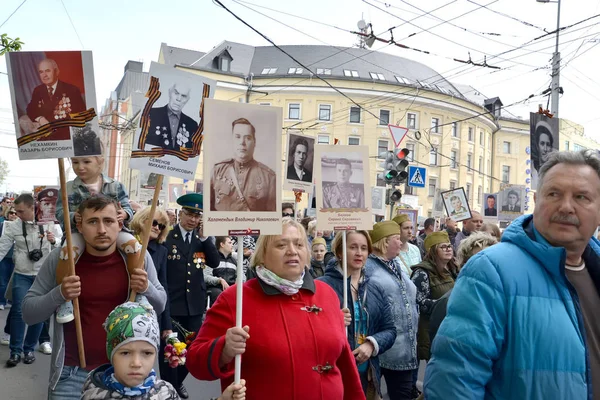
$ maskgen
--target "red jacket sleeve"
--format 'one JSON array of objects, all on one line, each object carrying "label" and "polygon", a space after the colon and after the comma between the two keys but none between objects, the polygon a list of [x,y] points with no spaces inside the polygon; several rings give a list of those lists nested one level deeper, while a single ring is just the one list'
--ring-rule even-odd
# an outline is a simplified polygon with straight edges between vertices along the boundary
[{"label": "red jacket sleeve", "polygon": [[[340,356],[337,361],[337,367],[339,368],[343,382],[344,390],[344,400],[365,400],[366,398],[361,383],[354,355],[352,353],[349,342],[346,340],[345,346]],[[341,322],[342,330],[344,333],[346,329],[342,312],[341,315]]]},{"label": "red jacket sleeve", "polygon": [[186,363],[187,368],[194,377],[200,380],[209,380],[209,381],[231,377],[234,372],[234,363],[233,361],[223,368],[219,368],[219,360],[225,344],[225,335],[227,330],[235,325],[235,310],[231,308],[228,294],[235,294],[236,290],[229,290],[222,293],[214,304],[207,312],[206,318],[196,338],[190,347]]}]

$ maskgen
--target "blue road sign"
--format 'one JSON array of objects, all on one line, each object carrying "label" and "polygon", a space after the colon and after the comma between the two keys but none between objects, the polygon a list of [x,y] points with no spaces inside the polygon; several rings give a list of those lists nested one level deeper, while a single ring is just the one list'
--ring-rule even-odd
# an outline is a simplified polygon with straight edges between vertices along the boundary
[{"label": "blue road sign", "polygon": [[426,168],[424,167],[409,166],[408,175],[408,186],[420,188],[424,188],[426,179]]}]

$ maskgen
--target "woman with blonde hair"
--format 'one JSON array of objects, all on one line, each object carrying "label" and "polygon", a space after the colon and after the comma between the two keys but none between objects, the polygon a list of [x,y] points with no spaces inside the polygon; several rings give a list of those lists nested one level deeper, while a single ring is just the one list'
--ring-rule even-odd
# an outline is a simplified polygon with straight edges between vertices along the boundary
[{"label": "woman with blonde hair", "polygon": [[[168,249],[161,244],[165,242],[170,230],[170,219],[166,211],[160,209],[156,209],[152,221],[149,240],[147,249],[151,256],[156,269],[158,279],[168,295],[167,269],[167,259]],[[159,326],[161,333],[160,354],[164,354],[165,340],[168,335],[172,333],[172,326],[169,300],[168,296],[164,311],[158,317]],[[141,237],[145,224],[150,217],[151,207],[146,207],[135,214],[130,224],[136,238],[141,242]],[[160,374],[163,378],[170,367],[164,361],[162,356],[159,360],[159,368]]]},{"label": "woman with blonde hair", "polygon": [[391,306],[396,332],[396,338],[392,347],[379,357],[382,373],[386,381],[389,396],[391,400],[407,400],[413,398],[413,371],[418,368],[416,346],[417,342],[416,331],[418,320],[418,315],[416,299],[416,287],[401,267],[399,258],[397,256],[402,246],[400,226],[395,221],[383,221],[374,225],[370,235],[373,242],[373,252],[368,256],[365,272],[370,281],[382,288],[387,303]]},{"label": "woman with blonde hair", "polygon": [[[369,255],[372,251],[372,243],[367,231],[346,231],[346,253],[347,277],[343,277],[343,232],[338,232],[333,239],[332,247],[335,257],[328,265],[324,275],[320,280],[326,283],[335,290],[340,301],[340,308],[351,310],[351,322],[348,328],[348,340],[355,356],[363,390],[368,400],[382,397],[380,385],[381,375],[378,356],[388,350],[393,344],[396,337],[396,331],[390,304],[386,300],[382,287],[370,281],[363,271]],[[349,293],[348,304],[343,304],[343,294],[345,284]]]},{"label": "woman with blonde hair", "polygon": [[210,309],[197,337],[190,347],[186,365],[193,376],[201,380],[220,380],[224,389],[233,381],[235,356],[243,353],[241,375],[249,383],[246,394],[247,400],[279,399],[294,400],[315,399],[342,400],[365,399],[354,358],[345,334],[344,319],[336,293],[326,283],[314,281],[307,269],[310,257],[307,236],[301,224],[287,217],[282,222],[282,235],[260,235],[251,263],[257,277],[244,283],[243,306],[244,328],[236,328],[236,290],[225,290]]},{"label": "woman with blonde hair", "polygon": [[482,232],[488,233],[493,237],[497,239],[497,241],[500,241],[502,235],[498,225],[491,223],[485,223],[482,228],[481,231]]}]

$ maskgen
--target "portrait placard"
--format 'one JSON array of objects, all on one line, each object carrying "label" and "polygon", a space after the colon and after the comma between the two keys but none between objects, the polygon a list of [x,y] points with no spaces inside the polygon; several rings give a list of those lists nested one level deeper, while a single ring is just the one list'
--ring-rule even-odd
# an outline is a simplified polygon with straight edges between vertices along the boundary
[{"label": "portrait placard", "polygon": [[196,74],[185,72],[163,64],[152,63],[150,69],[150,83],[146,96],[147,100],[143,108],[139,127],[136,131],[129,167],[140,170],[184,179],[193,180],[198,165],[204,128],[203,107],[203,99],[213,97],[216,86],[216,82]]},{"label": "portrait placard", "polygon": [[524,199],[526,198],[525,185],[505,185],[502,190],[498,194],[498,201],[500,205],[500,209],[498,215],[498,219],[501,221],[512,221],[520,216],[524,214]]},{"label": "portrait placard", "polygon": [[386,197],[386,187],[380,187],[376,186],[371,188],[372,214],[377,215],[384,216],[386,211],[385,197]]},{"label": "portrait placard", "polygon": [[465,192],[463,187],[462,187],[447,191],[441,193],[446,211],[447,215],[457,222],[465,220],[470,219],[472,215],[471,214],[470,207],[466,198]]},{"label": "portrait placard", "polygon": [[332,145],[320,145],[315,147],[315,156],[314,171],[316,188],[317,230],[372,230],[373,222],[371,208],[371,192],[369,182],[369,155],[368,146]]},{"label": "portrait placard", "polygon": [[60,195],[60,188],[57,186],[48,186],[41,185],[37,186],[34,186],[33,194],[34,200],[34,208],[35,220],[38,225],[43,225],[52,223],[59,224],[59,222],[56,218],[56,206],[58,198]]},{"label": "portrait placard", "polygon": [[498,222],[498,193],[483,193],[483,202],[481,207],[483,218],[485,222]]},{"label": "portrait placard", "polygon": [[260,235],[272,235],[281,234],[282,227],[281,222],[282,171],[281,164],[282,108],[271,107],[206,99],[205,104],[205,127],[203,172],[204,180],[209,186],[204,188],[204,234],[219,236],[229,235],[231,231],[240,231],[247,230],[260,231]]},{"label": "portrait placard", "polygon": [[96,111],[96,99],[92,55],[92,51],[39,51],[37,52],[7,52],[6,56],[10,90],[19,156],[20,160],[61,158],[100,155],[101,149],[98,135],[99,129]]},{"label": "portrait placard", "polygon": [[533,190],[537,190],[538,179],[538,175],[542,165],[544,164],[551,153],[559,150],[559,118],[550,118],[545,115],[537,113],[530,113],[530,152],[531,164],[530,168],[531,172],[531,186]]},{"label": "portrait placard", "polygon": [[310,193],[313,186],[313,170],[314,150],[315,138],[293,133],[289,133],[287,136],[286,167],[283,188],[289,190],[295,190]]},{"label": "portrait placard", "polygon": [[182,184],[169,184],[169,202],[171,203],[175,203],[179,197],[186,193],[184,193],[184,185]]},{"label": "portrait placard", "polygon": [[435,192],[435,196],[433,204],[432,216],[435,217],[440,217],[444,216],[444,201],[442,196],[443,195],[441,194],[449,189],[438,189],[436,188]]}]

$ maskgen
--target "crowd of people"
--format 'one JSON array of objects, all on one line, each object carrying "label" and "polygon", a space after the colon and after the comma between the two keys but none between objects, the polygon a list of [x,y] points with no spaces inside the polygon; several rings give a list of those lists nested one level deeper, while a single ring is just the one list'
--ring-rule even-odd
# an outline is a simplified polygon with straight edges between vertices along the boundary
[{"label": "crowd of people", "polygon": [[[485,398],[553,399],[600,398],[600,327],[594,314],[600,299],[600,243],[593,235],[600,223],[600,160],[594,152],[554,152],[540,170],[534,214],[515,219],[503,233],[474,210],[459,230],[456,222],[447,217],[441,227],[434,218],[425,219],[422,232],[417,232],[409,216],[402,214],[374,224],[371,231],[319,232],[313,218],[296,219],[293,204],[282,204],[282,235],[244,236],[242,253],[244,295],[243,328],[236,327],[237,238],[205,236],[202,225],[202,194],[186,194],[177,199],[180,211],[132,207],[121,184],[102,175],[102,158],[79,159],[78,178],[69,185],[69,217],[79,236],[78,248],[71,255],[61,244],[62,231],[40,231],[33,222],[32,197],[27,194],[1,202],[5,220],[0,241],[0,292],[13,298],[9,317],[10,357],[6,366],[35,362],[34,351],[46,321],[53,321],[49,399],[107,399],[111,398],[184,399],[190,396],[183,383],[189,373],[198,380],[221,380],[222,399],[381,399],[384,392],[383,380],[390,400]],[[82,368],[74,321],[57,321],[66,303],[78,298],[87,368]],[[173,339],[189,345],[185,364],[173,365],[163,356]],[[152,220],[147,255],[135,250],[144,228]],[[60,263],[72,256],[76,263],[76,276],[62,275]],[[241,383],[234,384],[235,356],[242,355]],[[420,363],[426,362],[424,387],[416,386]],[[160,380],[152,368],[158,356]],[[131,291],[138,293],[135,302],[127,302]],[[39,249],[39,259],[31,258],[34,249]],[[15,263],[6,262],[12,249]]]}]

